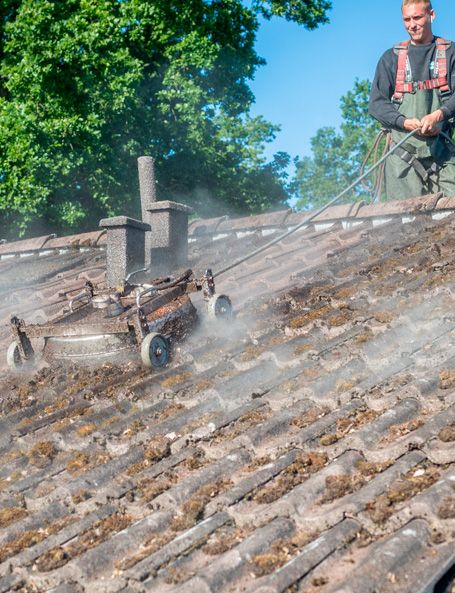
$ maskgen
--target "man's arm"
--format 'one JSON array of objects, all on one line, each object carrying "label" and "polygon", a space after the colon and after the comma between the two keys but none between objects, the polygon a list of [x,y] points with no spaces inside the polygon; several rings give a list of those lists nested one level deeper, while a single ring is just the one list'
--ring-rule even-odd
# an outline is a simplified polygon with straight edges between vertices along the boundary
[{"label": "man's arm", "polygon": [[405,121],[413,121],[405,118],[398,110],[391,100],[395,89],[395,82],[397,62],[397,58],[392,50],[388,50],[382,57],[378,64],[372,86],[369,103],[369,113],[385,127],[391,129],[405,130]]},{"label": "man's arm", "polygon": [[448,66],[448,71],[449,84],[452,92],[452,96],[446,101],[441,109],[443,113],[445,121],[454,117],[455,117],[455,44],[453,41],[451,45],[447,50]]},{"label": "man's arm", "polygon": [[442,107],[431,114],[422,118],[422,127],[421,134],[430,136],[439,134],[440,128],[439,123],[443,122],[455,117],[455,45],[453,42],[447,52],[448,66],[448,75],[450,88],[454,94],[446,101]]}]

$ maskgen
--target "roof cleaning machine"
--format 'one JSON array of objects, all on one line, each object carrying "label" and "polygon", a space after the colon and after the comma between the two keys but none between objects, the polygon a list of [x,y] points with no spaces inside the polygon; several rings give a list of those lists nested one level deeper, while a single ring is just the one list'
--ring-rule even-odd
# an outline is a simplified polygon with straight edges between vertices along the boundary
[{"label": "roof cleaning machine", "polygon": [[168,364],[174,343],[185,338],[195,327],[198,316],[197,311],[190,299],[188,294],[202,291],[207,307],[207,313],[210,318],[230,318],[233,313],[229,297],[215,293],[215,282],[211,270],[207,270],[202,278],[194,279],[192,270],[188,270],[176,278],[169,277],[155,279],[149,284],[135,284],[130,281],[134,274],[130,275],[122,288],[115,290],[108,289],[98,290],[88,281],[83,291],[69,301],[69,309],[60,317],[48,324],[40,325],[27,324],[16,317],[12,318],[11,323],[14,339],[7,350],[7,361],[9,368],[17,370],[35,361],[35,354],[31,339],[44,339],[43,358],[48,361],[98,363],[102,361],[114,361],[138,351],[145,366],[156,370]]}]

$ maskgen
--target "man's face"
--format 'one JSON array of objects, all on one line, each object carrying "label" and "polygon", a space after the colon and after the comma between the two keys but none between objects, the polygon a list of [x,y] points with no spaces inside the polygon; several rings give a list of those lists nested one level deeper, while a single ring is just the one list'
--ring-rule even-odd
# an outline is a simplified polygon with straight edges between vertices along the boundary
[{"label": "man's face", "polygon": [[435,15],[434,10],[430,10],[425,7],[424,3],[405,5],[402,10],[402,13],[404,25],[411,38],[412,43],[417,44],[422,44],[429,43],[433,40],[432,27],[432,20]]}]

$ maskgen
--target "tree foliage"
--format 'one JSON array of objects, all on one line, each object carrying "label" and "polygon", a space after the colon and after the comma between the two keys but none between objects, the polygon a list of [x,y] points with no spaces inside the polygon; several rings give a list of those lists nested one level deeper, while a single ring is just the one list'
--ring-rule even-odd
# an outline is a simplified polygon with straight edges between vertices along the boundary
[{"label": "tree foliage", "polygon": [[[303,157],[298,163],[295,181],[299,198],[296,207],[307,208],[322,205],[332,199],[348,186],[358,177],[361,166],[380,129],[379,124],[368,115],[368,103],[371,85],[368,80],[356,80],[353,89],[341,98],[341,104],[342,122],[340,130],[330,127],[321,128],[311,140],[312,157]],[[355,193],[356,198],[365,197],[365,193],[360,186]],[[352,195],[346,198],[352,201]]]},{"label": "tree foliage", "polygon": [[264,145],[273,139],[279,128],[249,113],[254,98],[248,84],[263,61],[254,50],[259,14],[281,16],[296,21],[310,29],[325,21],[330,2],[318,0],[255,0],[249,8],[240,0],[0,0],[0,222],[12,235],[18,228],[36,233],[38,223],[59,231],[93,228],[100,217],[121,212],[137,215],[138,187],[135,159],[144,154],[156,156],[160,198],[185,201],[203,215],[232,211],[247,212],[282,206],[288,198],[286,172],[290,157],[281,153],[269,164],[264,157]]},{"label": "tree foliage", "polygon": [[315,29],[322,23],[328,22],[327,11],[332,7],[332,2],[328,0],[309,0],[305,1],[293,0],[253,0],[253,6],[262,13],[264,17],[269,19],[273,16],[277,16],[284,17],[288,20],[296,22],[311,30]]}]

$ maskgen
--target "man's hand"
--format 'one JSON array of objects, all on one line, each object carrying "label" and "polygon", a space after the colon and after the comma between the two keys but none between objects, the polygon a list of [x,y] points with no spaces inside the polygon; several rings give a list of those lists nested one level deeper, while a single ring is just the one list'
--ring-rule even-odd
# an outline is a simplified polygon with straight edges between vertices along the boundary
[{"label": "man's hand", "polygon": [[403,126],[406,131],[410,132],[417,129],[421,128],[422,124],[420,120],[416,118],[412,118],[414,119],[405,119]]},{"label": "man's hand", "polygon": [[424,136],[435,136],[439,134],[442,128],[438,124],[444,120],[444,115],[441,109],[439,109],[434,112],[422,118],[421,123],[422,128],[420,133]]}]

